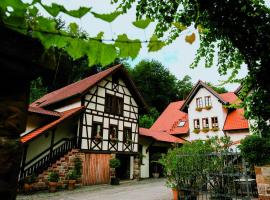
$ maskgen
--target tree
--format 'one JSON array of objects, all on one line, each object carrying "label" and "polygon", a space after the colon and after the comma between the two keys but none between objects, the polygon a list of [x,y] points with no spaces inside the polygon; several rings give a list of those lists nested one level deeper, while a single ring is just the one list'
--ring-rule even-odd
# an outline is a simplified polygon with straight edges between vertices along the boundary
[{"label": "tree", "polygon": [[[186,1],[182,0],[178,1],[170,0],[166,1],[160,0],[157,1],[145,0],[138,2],[134,0],[116,0],[113,2],[118,2],[121,9],[125,12],[136,4],[136,13],[137,19],[148,18],[157,22],[155,32],[158,37],[162,37],[168,34],[167,43],[170,43],[176,39],[183,30],[190,26],[194,26],[198,31],[200,35],[200,47],[197,52],[196,58],[191,67],[196,67],[201,59],[205,57],[205,63],[206,67],[212,66],[214,58],[215,48],[218,48],[218,61],[219,73],[223,75],[227,73],[230,68],[232,71],[229,81],[233,81],[243,62],[247,64],[249,71],[248,77],[243,80],[245,85],[247,85],[253,92],[247,102],[249,109],[245,111],[247,116],[257,122],[258,134],[265,136],[270,135],[270,125],[267,123],[270,118],[270,106],[269,102],[270,96],[270,83],[268,79],[270,59],[270,22],[270,12],[269,8],[265,6],[264,0],[228,0],[224,1],[218,0],[194,0]],[[186,36],[186,41],[192,45],[195,38],[195,33]]]},{"label": "tree", "polygon": [[150,60],[143,60],[135,66],[131,72],[131,76],[139,90],[142,94],[148,105],[157,109],[158,112],[162,112],[167,105],[172,101],[177,99],[177,93],[178,95],[176,84],[177,80],[175,76],[170,73],[169,70],[164,67],[160,62],[154,60],[148,61]]},{"label": "tree", "polygon": [[178,98],[184,100],[191,91],[193,87],[193,85],[191,81],[191,77],[187,75],[181,80],[178,80],[177,82]]},{"label": "tree", "polygon": [[139,127],[150,128],[159,116],[159,112],[155,109],[157,108],[151,108],[147,114],[140,116],[139,121]]},{"label": "tree", "polygon": [[225,87],[220,86],[216,86],[209,82],[206,84],[208,85],[218,93],[219,93],[219,94],[228,92]]}]

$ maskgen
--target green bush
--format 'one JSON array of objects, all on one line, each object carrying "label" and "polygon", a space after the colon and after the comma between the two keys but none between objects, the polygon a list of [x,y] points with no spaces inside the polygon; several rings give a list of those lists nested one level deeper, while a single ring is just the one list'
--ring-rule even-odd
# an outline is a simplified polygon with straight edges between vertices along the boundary
[{"label": "green bush", "polygon": [[80,178],[82,174],[82,162],[80,158],[79,157],[75,157],[74,160],[74,170],[77,176],[77,178]]},{"label": "green bush", "polygon": [[78,176],[78,175],[74,169],[73,170],[69,170],[69,171],[66,178],[68,179],[66,180],[76,180]]},{"label": "green bush", "polygon": [[109,162],[109,166],[112,168],[116,168],[120,167],[121,163],[119,159],[117,158],[113,158],[115,159],[111,159]]},{"label": "green bush", "polygon": [[241,145],[239,145],[239,149],[241,150],[241,154],[246,160],[248,162],[251,164],[257,165],[261,165],[270,164],[270,138],[266,137],[266,138],[259,137],[258,135],[251,135],[245,138],[246,139],[241,140]]},{"label": "green bush", "polygon": [[49,173],[48,177],[48,181],[51,182],[58,182],[59,180],[59,174],[55,171],[53,171]]}]

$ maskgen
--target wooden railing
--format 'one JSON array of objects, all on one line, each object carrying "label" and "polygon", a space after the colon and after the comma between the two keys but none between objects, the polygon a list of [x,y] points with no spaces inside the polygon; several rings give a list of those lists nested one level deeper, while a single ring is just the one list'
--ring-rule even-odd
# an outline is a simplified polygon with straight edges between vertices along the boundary
[{"label": "wooden railing", "polygon": [[26,176],[28,176],[32,174],[36,174],[36,175],[41,173],[49,167],[67,153],[67,152],[76,147],[76,143],[74,139],[63,138],[56,143],[55,143],[53,148],[48,148],[43,151],[29,161],[23,165],[26,167],[21,168],[19,178],[19,180],[23,180]]}]

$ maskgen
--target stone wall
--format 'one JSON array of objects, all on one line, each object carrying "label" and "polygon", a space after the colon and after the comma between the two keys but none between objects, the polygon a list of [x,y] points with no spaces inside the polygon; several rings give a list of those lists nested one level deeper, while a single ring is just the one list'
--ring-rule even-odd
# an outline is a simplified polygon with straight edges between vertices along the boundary
[{"label": "stone wall", "polygon": [[33,187],[37,190],[39,190],[46,189],[48,185],[48,176],[50,172],[54,171],[58,173],[59,175],[60,180],[59,181],[59,185],[64,187],[64,185],[66,181],[66,177],[70,169],[71,171],[74,167],[74,159],[77,157],[79,157],[83,163],[84,161],[84,153],[80,153],[79,149],[73,149],[66,154],[66,155],[61,158],[55,163],[41,174],[38,175],[37,180]]},{"label": "stone wall", "polygon": [[259,200],[270,200],[270,166],[264,166],[260,167],[255,167],[256,177],[257,186],[259,198]]}]

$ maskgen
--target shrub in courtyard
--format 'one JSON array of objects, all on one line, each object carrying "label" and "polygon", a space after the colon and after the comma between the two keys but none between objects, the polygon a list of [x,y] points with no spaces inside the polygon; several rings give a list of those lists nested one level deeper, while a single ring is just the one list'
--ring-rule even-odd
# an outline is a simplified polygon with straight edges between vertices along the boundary
[{"label": "shrub in courtyard", "polygon": [[121,163],[119,159],[117,158],[112,158],[114,159],[110,159],[109,164],[110,168],[111,180],[111,185],[119,185],[119,180],[120,182],[119,178],[116,177],[115,169],[119,167],[120,167]]},{"label": "shrub in courtyard", "polygon": [[53,172],[50,172],[48,176],[49,186],[49,192],[56,192],[57,187],[57,183],[59,180],[59,174],[55,171],[51,171]]},{"label": "shrub in courtyard", "polygon": [[117,158],[113,158],[115,159],[111,159],[109,162],[110,167],[112,168],[116,168],[120,167],[121,163],[119,159]]},{"label": "shrub in courtyard", "polygon": [[[175,188],[179,191],[185,196],[191,196],[191,199],[196,198],[197,194],[195,191],[199,191],[206,187],[210,187],[213,192],[212,196],[219,200],[220,196],[216,195],[222,192],[219,190],[224,190],[225,186],[227,182],[223,180],[221,176],[212,176],[213,172],[222,172],[222,170],[226,170],[227,173],[230,170],[224,166],[225,159],[222,155],[227,153],[229,150],[230,139],[226,137],[222,138],[215,137],[206,141],[196,141],[189,143],[184,144],[182,147],[170,150],[167,154],[162,157],[159,162],[164,166],[164,170],[167,176],[167,187]],[[209,185],[205,183],[210,179],[213,181],[208,181]]]},{"label": "shrub in courtyard", "polygon": [[74,160],[74,169],[73,169],[77,176],[77,178],[81,178],[82,172],[82,162],[80,158],[79,157],[75,157]]},{"label": "shrub in courtyard", "polygon": [[270,164],[270,138],[266,138],[266,137],[263,138],[257,135],[251,135],[245,138],[246,139],[241,140],[241,144],[239,147],[241,151],[241,155],[245,158],[245,160],[251,164],[257,165],[261,165]]}]

